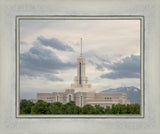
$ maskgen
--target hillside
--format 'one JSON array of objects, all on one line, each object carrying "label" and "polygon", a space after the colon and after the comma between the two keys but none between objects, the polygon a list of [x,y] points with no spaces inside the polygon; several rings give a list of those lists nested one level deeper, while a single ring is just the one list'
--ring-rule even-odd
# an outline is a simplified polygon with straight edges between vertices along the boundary
[{"label": "hillside", "polygon": [[136,104],[136,103],[140,104],[141,102],[141,90],[133,86],[129,87],[121,87],[114,89],[110,89],[102,91],[103,93],[108,92],[117,92],[126,93],[127,95],[127,99],[130,100],[131,105],[132,104]]}]

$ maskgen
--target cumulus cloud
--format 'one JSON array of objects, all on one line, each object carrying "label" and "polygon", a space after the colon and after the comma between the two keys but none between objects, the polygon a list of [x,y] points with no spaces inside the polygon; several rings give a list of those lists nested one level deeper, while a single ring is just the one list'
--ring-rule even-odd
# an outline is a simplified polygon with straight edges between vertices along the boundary
[{"label": "cumulus cloud", "polygon": [[127,57],[118,62],[116,62],[112,64],[107,64],[105,65],[107,69],[112,70],[112,72],[105,74],[104,74],[99,77],[104,78],[113,79],[128,78],[140,78],[140,56],[132,55],[129,57]]},{"label": "cumulus cloud", "polygon": [[43,75],[47,80],[52,81],[63,81],[63,79],[59,78],[58,77],[54,75],[49,73],[46,73]]},{"label": "cumulus cloud", "polygon": [[103,65],[101,64],[99,64],[94,61],[90,59],[87,60],[87,61],[96,67],[97,70],[103,71],[104,69]]},{"label": "cumulus cloud", "polygon": [[63,70],[73,68],[76,66],[74,63],[68,62],[66,63],[60,60],[55,53],[48,49],[44,48],[40,45],[34,45],[33,47],[28,50],[30,51],[21,54],[20,57],[20,74],[25,76],[34,77],[39,77],[43,76],[44,77],[48,80],[55,81],[61,81],[63,80],[59,78],[54,74],[57,74],[59,70]]},{"label": "cumulus cloud", "polygon": [[46,38],[42,36],[39,36],[37,39],[42,45],[51,47],[58,50],[65,51],[74,51],[72,47],[65,43],[61,41],[56,38]]},{"label": "cumulus cloud", "polygon": [[92,51],[87,51],[89,52],[85,52],[84,55],[87,61],[88,62],[94,66],[95,66],[96,69],[100,71],[104,71],[105,66],[103,65],[106,63],[110,63],[110,62],[109,58],[105,55],[105,59],[103,55],[103,57],[101,56],[97,56],[97,54],[96,53]]}]

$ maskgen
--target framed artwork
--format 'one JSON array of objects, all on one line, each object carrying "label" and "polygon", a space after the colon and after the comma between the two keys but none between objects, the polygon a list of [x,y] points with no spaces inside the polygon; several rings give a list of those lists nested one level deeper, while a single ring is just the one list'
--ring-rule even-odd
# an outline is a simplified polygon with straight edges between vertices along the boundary
[{"label": "framed artwork", "polygon": [[160,64],[159,59],[160,55],[159,34],[160,20],[159,16],[160,10],[160,4],[158,0],[149,1],[145,0],[141,1],[137,0],[133,2],[124,0],[106,1],[100,1],[96,0],[92,1],[75,1],[71,0],[65,1],[51,0],[41,1],[18,1],[2,0],[0,3],[0,22],[1,26],[0,35],[0,59],[1,63],[0,72],[0,108],[1,112],[0,117],[0,133],[7,134],[29,134],[51,134],[76,134],[95,134],[99,133],[104,134],[108,133],[117,134],[123,133],[124,134],[143,134],[147,133],[158,134],[160,130],[160,122],[159,93],[160,95],[159,70]]},{"label": "framed artwork", "polygon": [[[16,99],[17,105],[17,117],[42,117],[58,117],[95,118],[113,118],[117,117],[130,118],[144,117],[144,67],[144,16],[16,16],[17,64],[17,95]],[[74,81],[72,80],[75,74]]]}]

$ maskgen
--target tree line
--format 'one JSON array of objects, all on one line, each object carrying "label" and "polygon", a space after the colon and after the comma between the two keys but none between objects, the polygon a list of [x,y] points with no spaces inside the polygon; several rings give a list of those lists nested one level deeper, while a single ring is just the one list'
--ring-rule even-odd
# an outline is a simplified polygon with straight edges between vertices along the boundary
[{"label": "tree line", "polygon": [[28,100],[23,99],[25,100],[21,100],[20,105],[20,114],[140,114],[140,104],[126,104],[128,105],[122,104],[118,104],[114,105],[113,103],[112,107],[106,106],[106,108],[102,107],[99,105],[91,106],[93,105],[88,104],[82,107],[77,106],[74,101],[70,101],[69,103],[63,104],[59,102],[52,103],[48,103],[42,100],[39,100],[35,103],[32,102]]}]

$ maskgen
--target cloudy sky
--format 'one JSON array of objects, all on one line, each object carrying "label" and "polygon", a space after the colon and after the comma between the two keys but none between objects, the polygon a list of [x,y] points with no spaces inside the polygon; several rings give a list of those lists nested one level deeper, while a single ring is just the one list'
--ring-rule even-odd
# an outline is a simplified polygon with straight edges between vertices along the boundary
[{"label": "cloudy sky", "polygon": [[67,88],[70,88],[70,84],[74,82],[74,76],[76,76],[77,70],[76,72],[77,59],[80,54],[80,38],[83,37],[83,57],[85,57],[86,63],[86,74],[88,77],[88,82],[92,84],[92,89],[99,91],[105,90],[111,88],[115,88],[123,86],[134,86],[138,88],[140,87],[140,21],[138,20],[21,20],[20,23],[20,97],[24,99],[28,99],[35,98],[37,92],[46,92],[63,91]]}]

